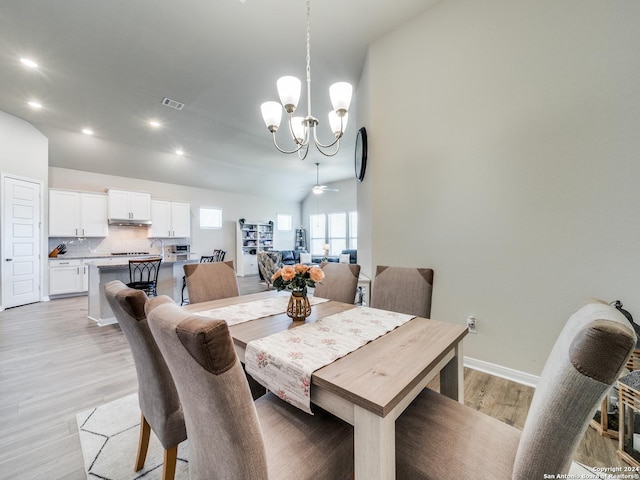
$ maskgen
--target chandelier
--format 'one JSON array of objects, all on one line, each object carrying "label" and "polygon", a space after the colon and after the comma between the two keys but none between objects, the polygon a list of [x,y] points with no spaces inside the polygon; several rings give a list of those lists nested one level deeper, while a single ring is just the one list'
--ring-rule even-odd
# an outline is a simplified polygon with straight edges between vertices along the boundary
[{"label": "chandelier", "polygon": [[[329,114],[329,124],[335,139],[330,143],[326,144],[320,143],[317,136],[316,127],[319,122],[311,113],[311,80],[310,57],[310,0],[307,0],[306,47],[307,115],[303,117],[294,115],[300,98],[301,88],[301,82],[298,78],[291,76],[281,77],[276,83],[281,104],[275,101],[264,102],[261,106],[263,119],[268,129],[272,134],[275,147],[281,152],[287,154],[297,153],[301,161],[306,158],[312,138],[317,149],[325,156],[333,156],[338,152],[340,139],[343,135],[347,124],[349,107],[352,94],[352,85],[346,82],[339,82],[332,85],[329,92],[333,109]],[[288,121],[289,130],[296,147],[292,150],[283,150],[276,141],[276,134],[281,122],[283,108],[289,116]]]}]

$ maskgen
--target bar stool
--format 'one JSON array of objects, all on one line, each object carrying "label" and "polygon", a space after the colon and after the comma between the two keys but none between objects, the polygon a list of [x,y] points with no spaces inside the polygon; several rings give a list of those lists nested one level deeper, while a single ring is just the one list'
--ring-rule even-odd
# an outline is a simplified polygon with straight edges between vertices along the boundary
[{"label": "bar stool", "polygon": [[129,260],[130,283],[127,284],[128,287],[139,290],[143,290],[148,296],[157,296],[157,281],[162,258],[151,258],[149,259]]}]

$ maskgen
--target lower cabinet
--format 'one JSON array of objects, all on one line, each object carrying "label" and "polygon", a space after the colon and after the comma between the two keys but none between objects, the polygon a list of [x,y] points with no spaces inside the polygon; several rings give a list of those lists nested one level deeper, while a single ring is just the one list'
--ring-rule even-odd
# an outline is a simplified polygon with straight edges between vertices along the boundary
[{"label": "lower cabinet", "polygon": [[73,259],[65,260],[59,259],[49,261],[49,295],[57,295],[86,292],[88,289],[88,268],[82,259]]}]

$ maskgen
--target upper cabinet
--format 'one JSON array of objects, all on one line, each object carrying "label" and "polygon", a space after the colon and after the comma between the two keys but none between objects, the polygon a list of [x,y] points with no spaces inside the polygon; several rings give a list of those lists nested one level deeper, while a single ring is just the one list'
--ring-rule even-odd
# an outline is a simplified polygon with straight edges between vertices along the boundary
[{"label": "upper cabinet", "polygon": [[149,224],[151,221],[151,194],[144,192],[131,191],[112,189],[108,189],[108,212],[109,221],[113,223],[130,223]]},{"label": "upper cabinet", "polygon": [[191,236],[190,231],[190,205],[186,203],[157,200],[152,200],[151,205],[151,227],[149,237],[162,238],[178,237],[183,238],[187,238]]},{"label": "upper cabinet", "polygon": [[103,194],[50,189],[49,194],[49,236],[56,237],[104,237],[108,236],[107,211],[107,196]]}]

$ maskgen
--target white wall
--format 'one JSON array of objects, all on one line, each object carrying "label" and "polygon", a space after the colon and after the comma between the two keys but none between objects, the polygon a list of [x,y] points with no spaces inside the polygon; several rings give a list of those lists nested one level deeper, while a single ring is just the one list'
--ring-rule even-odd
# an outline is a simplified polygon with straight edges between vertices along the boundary
[{"label": "white wall", "polygon": [[[153,199],[162,199],[189,203],[191,207],[192,251],[202,255],[209,254],[217,247],[228,251],[225,260],[236,260],[236,226],[239,218],[244,218],[249,221],[276,221],[276,214],[292,214],[294,226],[300,223],[300,204],[296,202],[281,201],[259,197],[143,180],[53,167],[49,169],[49,187],[83,191],[104,192],[108,187],[150,192]],[[223,228],[219,230],[199,229],[199,207],[214,207],[223,209]],[[294,232],[281,232],[274,230],[274,249],[292,249],[294,242]],[[135,229],[139,227],[109,227],[118,230],[117,234],[122,235],[122,229]]]},{"label": "white wall", "polygon": [[32,179],[44,182],[46,189],[48,172],[48,139],[30,123],[4,112],[0,111],[0,170],[4,173]]},{"label": "white wall", "polygon": [[370,162],[367,181],[371,182],[372,263],[435,268],[432,317],[462,324],[470,313],[477,317],[479,333],[464,341],[467,356],[537,375],[567,317],[585,298],[620,299],[640,321],[640,91],[640,28],[640,2],[629,0],[532,0],[513,2],[506,0],[447,0],[370,46]]}]

